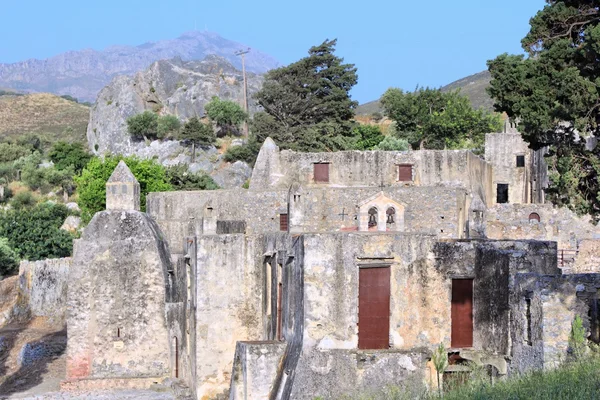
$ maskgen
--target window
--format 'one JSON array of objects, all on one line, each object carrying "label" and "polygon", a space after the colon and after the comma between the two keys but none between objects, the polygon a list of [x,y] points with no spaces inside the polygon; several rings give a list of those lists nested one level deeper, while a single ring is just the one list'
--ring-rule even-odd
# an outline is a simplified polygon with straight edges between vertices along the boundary
[{"label": "window", "polygon": [[396,213],[394,208],[392,207],[391,207],[387,209],[386,214],[387,217],[386,222],[388,224],[394,224],[395,222],[395,215]]},{"label": "window", "polygon": [[517,155],[516,158],[516,167],[525,167],[525,156],[523,155]]},{"label": "window", "polygon": [[315,163],[313,164],[314,168],[314,181],[318,183],[329,183],[329,163]]},{"label": "window", "polygon": [[368,226],[369,228],[376,227],[378,223],[378,212],[377,208],[373,207],[369,209],[368,214],[369,217],[368,222]]},{"label": "window", "polygon": [[452,279],[452,286],[451,311],[451,347],[455,348],[468,347],[473,347],[473,279]]},{"label": "window", "polygon": [[497,203],[501,204],[504,203],[508,203],[509,196],[508,193],[509,185],[507,184],[497,184]]},{"label": "window", "polygon": [[531,298],[526,298],[525,301],[526,311],[525,309],[526,325],[526,341],[527,345],[531,346],[532,344],[532,331],[531,310]]},{"label": "window", "polygon": [[399,164],[398,167],[398,181],[405,182],[411,182],[413,181],[412,170],[412,164]]},{"label": "window", "polygon": [[540,218],[539,214],[534,212],[529,215],[529,221],[532,222],[540,222]]},{"label": "window", "polygon": [[287,213],[284,213],[280,214],[280,231],[288,231],[288,215]]}]

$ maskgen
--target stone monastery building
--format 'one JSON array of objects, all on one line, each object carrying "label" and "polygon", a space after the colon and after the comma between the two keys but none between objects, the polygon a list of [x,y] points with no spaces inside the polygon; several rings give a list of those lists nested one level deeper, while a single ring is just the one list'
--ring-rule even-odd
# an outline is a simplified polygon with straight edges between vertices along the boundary
[{"label": "stone monastery building", "polygon": [[463,364],[469,360],[483,366],[495,377],[556,366],[567,354],[571,322],[580,314],[591,341],[600,342],[599,290],[600,286],[598,247],[599,229],[568,211],[543,203],[547,171],[542,152],[529,150],[518,133],[487,134],[485,160],[467,151],[445,151],[301,153],[281,150],[268,138],[259,153],[249,189],[155,193],[149,194],[145,213],[139,211],[139,184],[122,161],[107,183],[107,210],[96,214],[75,245],[68,295],[67,380],[70,385],[84,387],[100,381],[114,386],[147,387],[168,377],[176,380],[198,399],[294,399],[335,398],[348,393],[412,381],[427,385],[435,375],[430,354],[441,342],[448,348],[450,365],[443,379],[453,379],[469,370]]}]

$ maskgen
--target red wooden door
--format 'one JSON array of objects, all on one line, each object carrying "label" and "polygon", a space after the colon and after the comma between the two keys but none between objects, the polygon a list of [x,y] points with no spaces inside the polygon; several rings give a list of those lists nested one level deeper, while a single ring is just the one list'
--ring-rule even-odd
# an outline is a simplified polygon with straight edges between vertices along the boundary
[{"label": "red wooden door", "polygon": [[389,348],[389,329],[390,307],[390,267],[383,267],[379,268],[359,268],[359,288],[358,345],[359,349],[385,349]]},{"label": "red wooden door", "polygon": [[452,320],[451,337],[451,346],[455,348],[468,347],[473,347],[473,279],[452,279],[452,286],[451,319]]}]

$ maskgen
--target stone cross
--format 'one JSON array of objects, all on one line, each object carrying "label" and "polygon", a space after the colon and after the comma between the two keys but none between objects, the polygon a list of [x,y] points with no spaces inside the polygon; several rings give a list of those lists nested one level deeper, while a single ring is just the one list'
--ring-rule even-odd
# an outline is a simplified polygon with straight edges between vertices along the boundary
[{"label": "stone cross", "polygon": [[125,163],[121,160],[106,183],[106,210],[123,210],[140,211],[140,186],[135,177]]},{"label": "stone cross", "polygon": [[349,215],[345,213],[345,208],[343,208],[342,213],[338,214],[341,218],[343,222],[345,220],[345,216]]}]

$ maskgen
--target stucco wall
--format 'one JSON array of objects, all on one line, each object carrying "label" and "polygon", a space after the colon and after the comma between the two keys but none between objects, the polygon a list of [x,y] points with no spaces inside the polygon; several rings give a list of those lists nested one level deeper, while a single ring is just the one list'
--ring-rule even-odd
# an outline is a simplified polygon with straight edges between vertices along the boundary
[{"label": "stucco wall", "polygon": [[170,375],[170,346],[165,315],[165,304],[167,288],[167,271],[171,269],[169,252],[158,227],[146,214],[133,211],[104,211],[96,214],[84,231],[82,238],[75,241],[73,263],[69,276],[68,301],[68,315],[67,378],[72,380],[83,378],[116,378],[165,377]]}]

